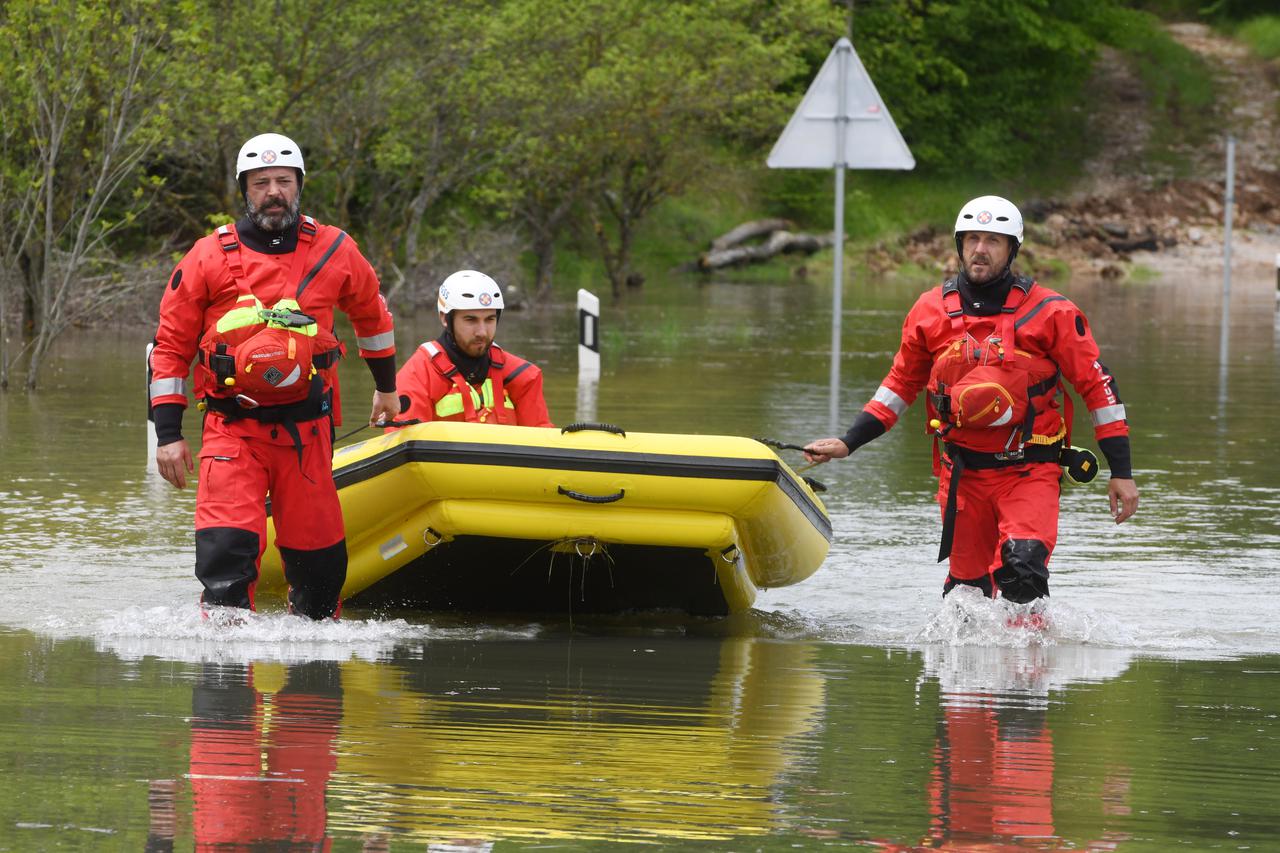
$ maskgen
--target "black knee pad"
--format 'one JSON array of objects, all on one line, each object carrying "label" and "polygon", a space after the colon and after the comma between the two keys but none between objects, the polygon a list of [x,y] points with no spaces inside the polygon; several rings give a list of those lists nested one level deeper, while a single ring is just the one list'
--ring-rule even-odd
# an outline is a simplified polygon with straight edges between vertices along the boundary
[{"label": "black knee pad", "polygon": [[255,532],[239,528],[215,527],[196,530],[196,576],[204,586],[202,600],[205,604],[248,608],[252,606],[250,591],[258,577],[257,562],[259,550],[259,538]]},{"label": "black knee pad", "polygon": [[985,575],[979,578],[962,580],[955,578],[949,574],[944,582],[943,593],[944,597],[958,585],[971,586],[980,589],[985,597],[990,598],[994,598],[994,591],[992,582],[989,576]]},{"label": "black knee pad", "polygon": [[288,600],[292,610],[313,619],[322,619],[332,617],[337,613],[341,589],[345,581],[347,568],[347,553],[344,539],[333,545],[322,549],[306,550],[280,547],[285,577],[289,587]]},{"label": "black knee pad", "polygon": [[1001,547],[1002,565],[993,574],[1004,598],[1016,603],[1025,603],[1049,595],[1047,562],[1049,557],[1049,550],[1046,544],[1040,540],[1022,539],[1008,539]]}]

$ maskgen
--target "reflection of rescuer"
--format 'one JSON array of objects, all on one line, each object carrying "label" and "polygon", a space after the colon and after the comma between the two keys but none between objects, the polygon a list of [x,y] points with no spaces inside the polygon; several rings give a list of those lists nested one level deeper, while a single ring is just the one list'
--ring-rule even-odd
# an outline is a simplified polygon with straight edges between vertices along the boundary
[{"label": "reflection of rescuer", "polygon": [[993,844],[993,849],[1005,849],[1000,844],[1028,838],[1047,839],[1054,838],[1053,799],[1054,759],[1052,735],[1046,724],[1044,709],[1020,708],[1013,704],[1001,708],[993,698],[977,695],[948,703],[934,753],[935,769],[929,790],[932,816],[929,839],[940,849],[973,849],[967,845]]},{"label": "reflection of rescuer", "polygon": [[344,711],[339,667],[331,661],[316,660],[289,666],[283,685],[274,693],[261,690],[254,678],[265,665],[231,665],[205,664],[193,689],[190,756],[194,849],[226,851],[275,850],[329,850],[332,842],[328,831],[326,797],[328,783],[337,765],[335,746]]},{"label": "reflection of rescuer", "polygon": [[962,266],[957,276],[920,297],[905,318],[900,347],[890,371],[843,438],[816,439],[806,447],[806,458],[813,463],[844,457],[892,427],[922,390],[927,391],[927,418],[935,439],[934,458],[944,522],[939,559],[951,558],[943,595],[959,584],[980,587],[990,598],[999,593],[1013,602],[1026,602],[1048,595],[1048,565],[1057,537],[1062,464],[1073,479],[1084,482],[1097,472],[1093,455],[1070,447],[1072,403],[1062,383],[1064,376],[1084,401],[1091,414],[1096,438],[1110,466],[1109,501],[1116,524],[1129,519],[1138,507],[1138,493],[1132,478],[1126,414],[1083,313],[1070,300],[1009,269],[1023,240],[1023,220],[1016,206],[1001,197],[983,196],[966,203],[956,220],[955,239]]},{"label": "reflection of rescuer", "polygon": [[264,134],[246,141],[238,156],[237,175],[246,203],[246,216],[197,241],[175,269],[161,301],[155,347],[151,353],[149,393],[158,442],[157,461],[160,475],[180,489],[193,468],[191,453],[181,431],[189,364],[196,359],[194,390],[205,412],[196,507],[196,575],[203,585],[203,604],[253,608],[259,562],[266,542],[265,498],[269,495],[292,610],[315,619],[337,616],[347,563],[343,521],[331,470],[334,424],[340,423],[336,363],[344,348],[333,335],[335,305],[350,316],[359,350],[376,380],[370,424],[391,420],[397,414],[393,325],[373,269],[346,233],[298,214],[305,166],[298,145],[282,135]]},{"label": "reflection of rescuer", "polygon": [[501,348],[493,342],[504,305],[500,288],[489,275],[464,269],[448,276],[438,289],[438,311],[443,330],[438,339],[421,344],[400,370],[396,378],[402,418],[422,421],[445,420],[546,427],[552,427],[542,389],[542,373],[537,366]]}]

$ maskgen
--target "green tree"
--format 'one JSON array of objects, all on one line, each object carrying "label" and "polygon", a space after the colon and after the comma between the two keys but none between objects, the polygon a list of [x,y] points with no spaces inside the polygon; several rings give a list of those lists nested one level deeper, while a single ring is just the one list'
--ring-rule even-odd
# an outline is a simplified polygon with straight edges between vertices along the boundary
[{"label": "green tree", "polygon": [[[165,70],[181,36],[175,25],[188,9],[154,0],[121,3],[108,0],[13,0],[0,10],[0,39],[9,47],[0,74],[6,91],[15,97],[7,100],[0,172],[0,209],[14,218],[6,223],[12,233],[2,247],[3,284],[19,283],[24,343],[16,352],[6,346],[0,369],[0,385],[7,386],[12,365],[26,355],[26,387],[35,388],[41,363],[54,341],[71,324],[119,298],[127,280],[117,273],[111,240],[149,204],[155,184],[143,174],[142,165],[166,129],[175,101],[165,98]],[[9,326],[9,317],[0,315],[0,328]],[[0,305],[8,311],[11,294]]]},{"label": "green tree", "polygon": [[839,9],[818,0],[766,3],[753,0],[654,3],[643,0],[567,0],[553,3],[528,0],[506,4],[501,25],[525,35],[537,58],[522,65],[521,140],[506,156],[498,175],[508,183],[499,193],[530,236],[538,271],[538,293],[549,292],[550,260],[558,234],[580,216],[588,221],[615,296],[629,278],[635,230],[653,207],[699,180],[705,146],[715,141],[758,141],[764,130],[785,121],[786,104],[773,90],[802,69],[799,44],[823,32],[838,32]]},{"label": "green tree", "polygon": [[355,166],[372,157],[371,140],[385,119],[382,78],[390,62],[406,50],[407,40],[400,37],[408,25],[433,11],[423,4],[389,5],[368,0],[278,0],[262,5],[219,0],[194,7],[188,27],[199,35],[183,58],[185,74],[201,87],[152,168],[167,177],[170,190],[165,200],[164,219],[188,239],[208,231],[210,214],[238,215],[243,205],[235,176],[236,155],[243,141],[264,131],[289,134],[302,148],[309,164],[304,203],[312,210],[318,203],[322,217],[346,228],[351,224],[350,205],[366,175]]}]

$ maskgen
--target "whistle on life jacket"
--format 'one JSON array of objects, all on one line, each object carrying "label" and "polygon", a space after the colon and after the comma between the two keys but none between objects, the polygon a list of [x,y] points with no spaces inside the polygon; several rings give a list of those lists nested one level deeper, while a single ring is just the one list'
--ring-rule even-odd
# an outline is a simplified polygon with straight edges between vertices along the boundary
[{"label": "whistle on life jacket", "polygon": [[1075,484],[1082,485],[1090,482],[1096,478],[1099,466],[1097,456],[1090,450],[1076,447],[1064,446],[1061,451],[1059,460],[1069,481]]}]

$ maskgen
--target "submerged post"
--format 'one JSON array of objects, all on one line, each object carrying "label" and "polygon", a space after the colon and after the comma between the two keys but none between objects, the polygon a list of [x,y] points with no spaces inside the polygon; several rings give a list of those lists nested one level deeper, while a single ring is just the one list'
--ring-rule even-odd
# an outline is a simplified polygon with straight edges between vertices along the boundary
[{"label": "submerged post", "polygon": [[599,318],[600,308],[599,297],[584,289],[579,289],[577,293],[579,335],[578,358],[577,421],[596,421],[598,385],[600,375]]},{"label": "submerged post", "polygon": [[150,356],[155,345],[154,343],[148,343],[145,350],[144,363],[145,368],[144,375],[145,382],[144,387],[147,405],[147,419],[145,426],[147,437],[147,450],[146,469],[147,473],[158,473],[158,466],[156,458],[156,454],[158,447],[158,441],[154,427],[152,409],[150,405],[150,385],[151,379]]}]

